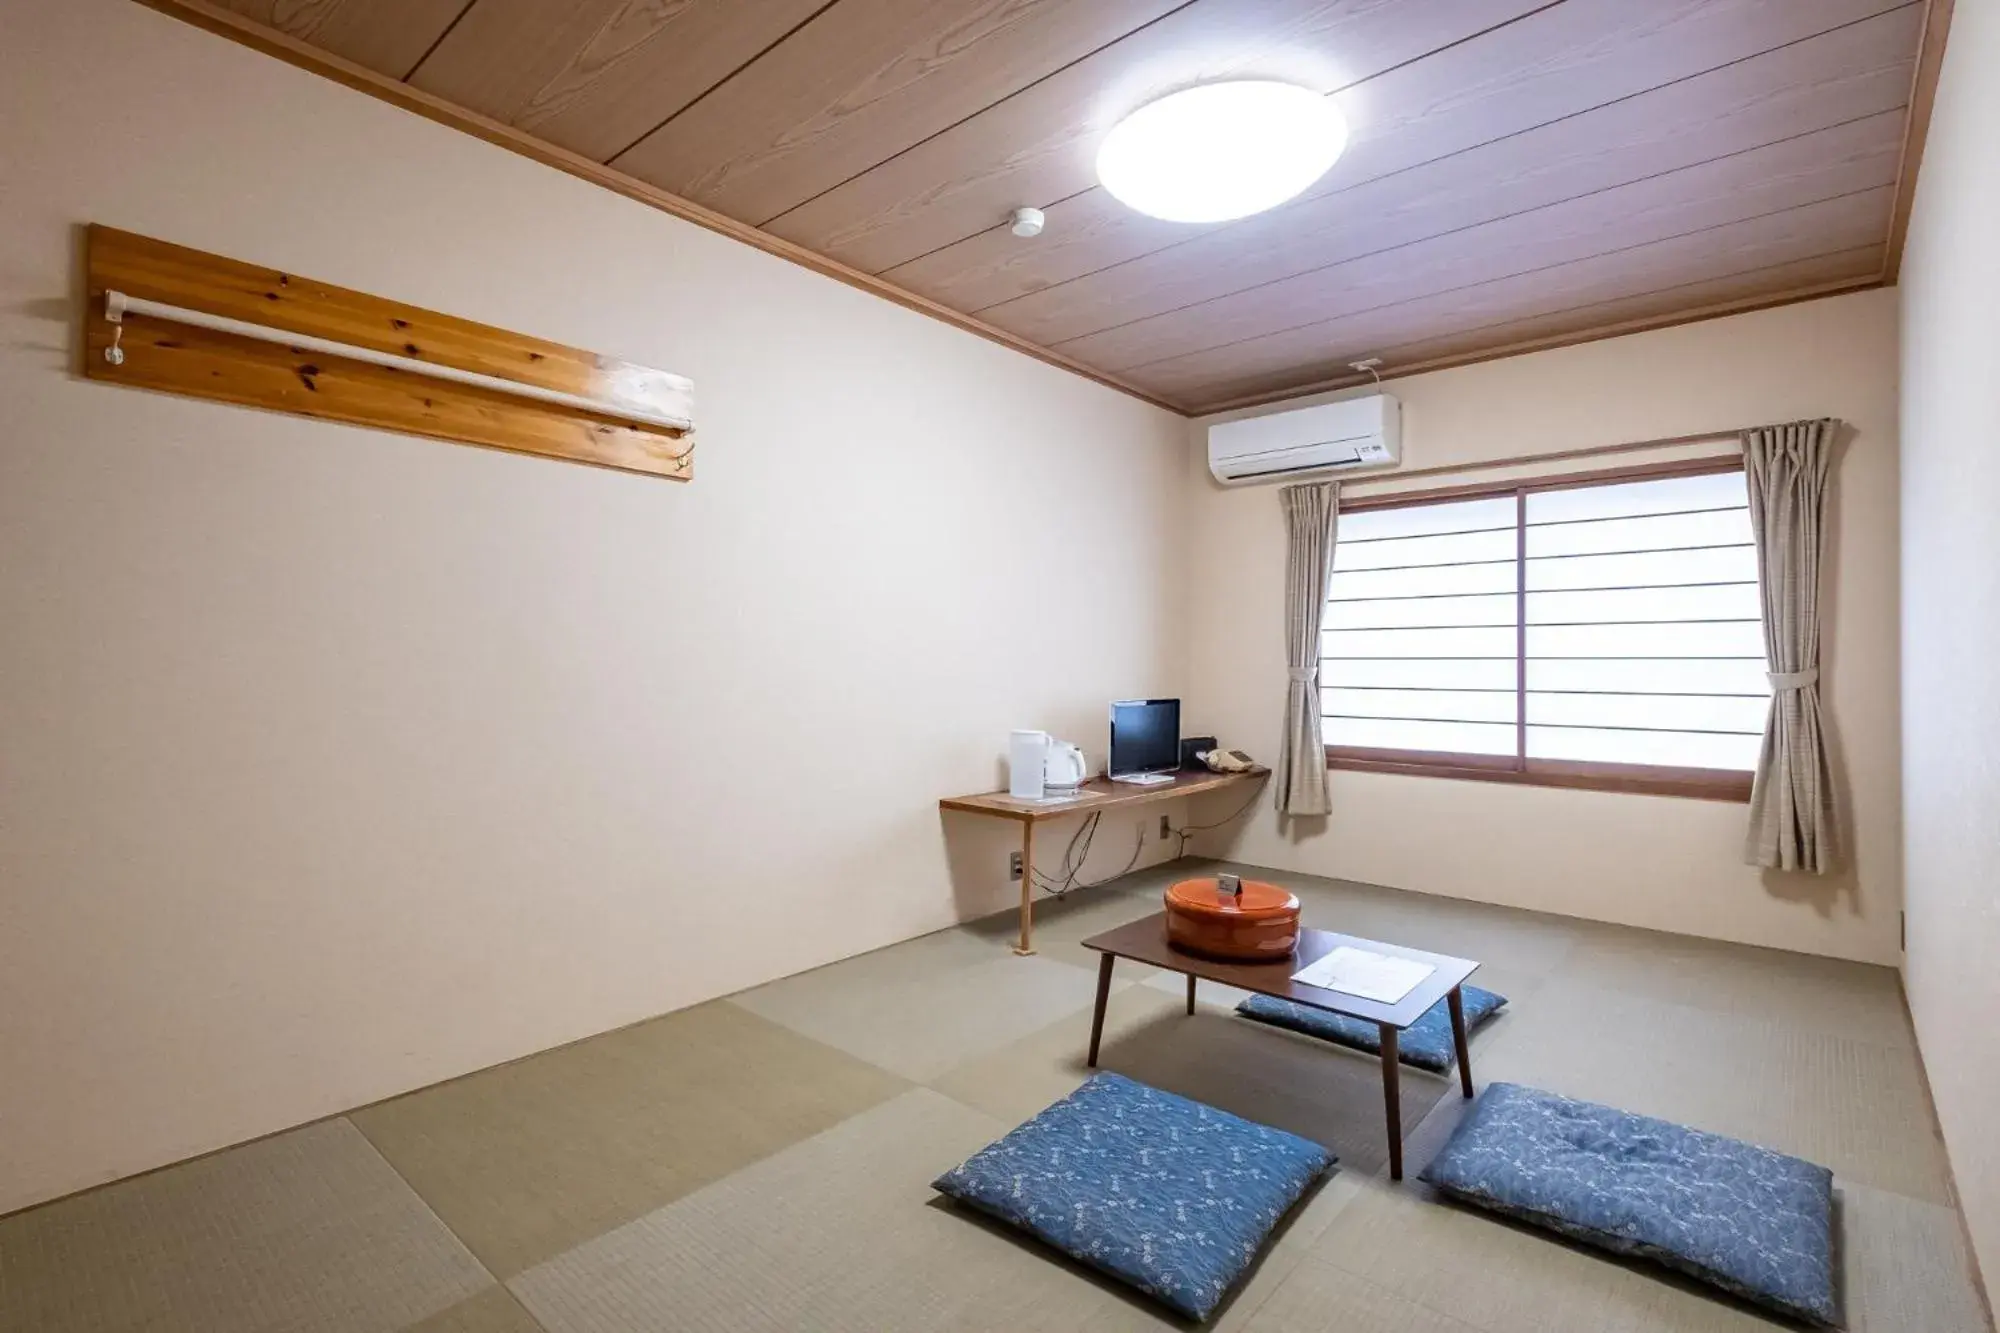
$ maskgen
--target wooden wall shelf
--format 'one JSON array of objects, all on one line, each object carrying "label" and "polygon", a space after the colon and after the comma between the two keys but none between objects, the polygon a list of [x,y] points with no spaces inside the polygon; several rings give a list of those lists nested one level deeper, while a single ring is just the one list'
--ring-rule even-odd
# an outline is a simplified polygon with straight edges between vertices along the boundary
[{"label": "wooden wall shelf", "polygon": [[[692,479],[692,385],[678,375],[94,224],[88,234],[85,374],[87,378],[681,480]],[[129,309],[117,323],[107,317],[107,292],[413,364],[407,367],[377,364],[321,346],[309,348]],[[425,364],[489,378],[494,384],[460,383],[425,371]],[[586,402],[556,402],[523,395],[540,390]]]}]

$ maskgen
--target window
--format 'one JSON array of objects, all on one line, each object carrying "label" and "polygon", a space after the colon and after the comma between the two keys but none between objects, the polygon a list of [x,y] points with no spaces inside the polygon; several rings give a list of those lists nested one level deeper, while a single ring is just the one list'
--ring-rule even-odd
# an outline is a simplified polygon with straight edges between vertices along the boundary
[{"label": "window", "polygon": [[1708,467],[1696,474],[1511,485],[1462,499],[1360,501],[1341,512],[1322,642],[1322,715],[1328,761],[1338,766],[1747,800],[1770,699],[1744,473]]}]

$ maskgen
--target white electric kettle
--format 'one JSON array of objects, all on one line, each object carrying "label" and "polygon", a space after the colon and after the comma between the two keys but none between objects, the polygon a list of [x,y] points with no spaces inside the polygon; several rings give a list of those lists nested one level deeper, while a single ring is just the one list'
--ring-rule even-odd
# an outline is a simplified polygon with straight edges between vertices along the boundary
[{"label": "white electric kettle", "polygon": [[1075,744],[1052,739],[1048,746],[1045,762],[1045,786],[1059,791],[1075,789],[1089,777],[1086,760],[1080,748]]}]

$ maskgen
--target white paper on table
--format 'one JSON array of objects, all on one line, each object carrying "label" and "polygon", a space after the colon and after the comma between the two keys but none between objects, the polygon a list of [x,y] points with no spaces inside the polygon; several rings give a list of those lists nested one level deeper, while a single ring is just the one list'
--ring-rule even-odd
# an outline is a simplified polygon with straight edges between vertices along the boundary
[{"label": "white paper on table", "polygon": [[1433,965],[1342,945],[1291,976],[1295,982],[1388,1004],[1399,1002],[1436,970]]}]

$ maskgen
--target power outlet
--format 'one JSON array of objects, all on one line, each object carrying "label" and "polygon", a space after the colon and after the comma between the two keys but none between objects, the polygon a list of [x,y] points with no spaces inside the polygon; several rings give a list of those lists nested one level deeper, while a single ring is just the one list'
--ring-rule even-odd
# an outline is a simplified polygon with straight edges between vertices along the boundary
[{"label": "power outlet", "polygon": [[1166,815],[1161,815],[1159,822],[1159,838],[1164,841],[1171,836],[1170,818]]},{"label": "power outlet", "polygon": [[1019,851],[1014,851],[1009,854],[1009,882],[1018,881],[1023,877],[1023,867],[1022,856]]}]

